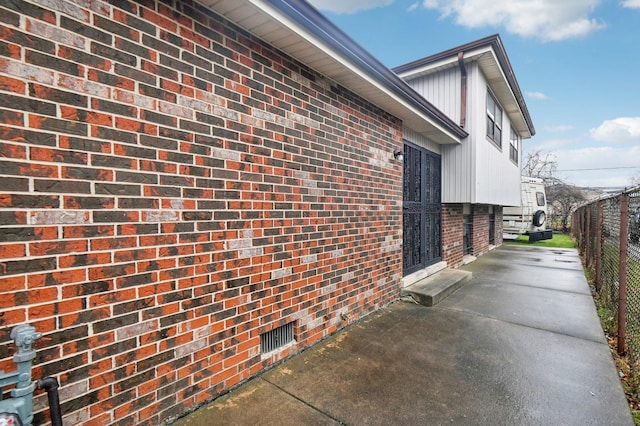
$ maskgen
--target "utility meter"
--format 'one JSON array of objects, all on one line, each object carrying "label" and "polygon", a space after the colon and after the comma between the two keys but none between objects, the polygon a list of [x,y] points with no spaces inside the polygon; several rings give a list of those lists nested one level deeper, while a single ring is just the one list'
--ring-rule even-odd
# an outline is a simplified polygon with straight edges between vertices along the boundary
[{"label": "utility meter", "polygon": [[19,417],[18,414],[14,413],[0,412],[0,426],[22,426],[22,422]]}]

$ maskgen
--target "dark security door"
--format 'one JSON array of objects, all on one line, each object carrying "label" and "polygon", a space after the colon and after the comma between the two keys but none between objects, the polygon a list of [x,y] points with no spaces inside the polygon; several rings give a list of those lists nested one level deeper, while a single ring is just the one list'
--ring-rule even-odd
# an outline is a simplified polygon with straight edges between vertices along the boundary
[{"label": "dark security door", "polygon": [[441,260],[441,167],[440,156],[405,141],[404,145],[403,226],[403,268],[404,276]]}]

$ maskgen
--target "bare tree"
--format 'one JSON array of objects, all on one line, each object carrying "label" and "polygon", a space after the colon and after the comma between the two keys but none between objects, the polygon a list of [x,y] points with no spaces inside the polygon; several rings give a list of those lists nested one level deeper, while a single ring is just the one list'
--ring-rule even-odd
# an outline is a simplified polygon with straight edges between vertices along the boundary
[{"label": "bare tree", "polygon": [[555,154],[541,150],[536,150],[525,154],[522,172],[524,176],[534,177],[543,179],[546,188],[547,200],[550,210],[549,215],[552,222],[564,232],[568,230],[570,217],[573,210],[577,205],[586,200],[586,197],[581,188],[568,184],[555,176],[557,169],[557,160]]},{"label": "bare tree", "polygon": [[556,183],[546,187],[548,202],[551,207],[551,215],[552,223],[559,224],[563,232],[567,232],[569,219],[573,210],[575,209],[577,205],[586,200],[586,196],[581,189],[575,186],[567,184],[558,180]]},{"label": "bare tree", "polygon": [[555,154],[539,149],[525,154],[524,161],[522,168],[522,174],[529,177],[542,178],[546,185],[553,185],[559,181],[555,176],[557,168],[557,162]]}]

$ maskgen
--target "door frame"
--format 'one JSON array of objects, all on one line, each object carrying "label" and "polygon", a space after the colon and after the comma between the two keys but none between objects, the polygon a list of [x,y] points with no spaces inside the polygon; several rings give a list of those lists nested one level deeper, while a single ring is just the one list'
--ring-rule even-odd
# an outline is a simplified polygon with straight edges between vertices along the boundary
[{"label": "door frame", "polygon": [[[403,277],[425,268],[442,260],[442,203],[441,199],[442,187],[442,172],[441,156],[425,148],[404,140],[403,190]],[[416,197],[419,191],[420,201],[410,199]],[[416,170],[416,161],[419,161],[419,170]],[[420,180],[419,184],[415,181],[417,176]]]}]

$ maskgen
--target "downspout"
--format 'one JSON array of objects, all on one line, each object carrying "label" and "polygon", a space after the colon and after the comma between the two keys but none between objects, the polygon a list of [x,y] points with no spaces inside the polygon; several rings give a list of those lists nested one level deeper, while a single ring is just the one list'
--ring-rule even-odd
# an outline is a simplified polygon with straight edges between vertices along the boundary
[{"label": "downspout", "polygon": [[461,99],[460,122],[460,127],[464,129],[466,124],[467,98],[467,71],[464,62],[464,52],[458,52],[458,62],[461,73]]}]

